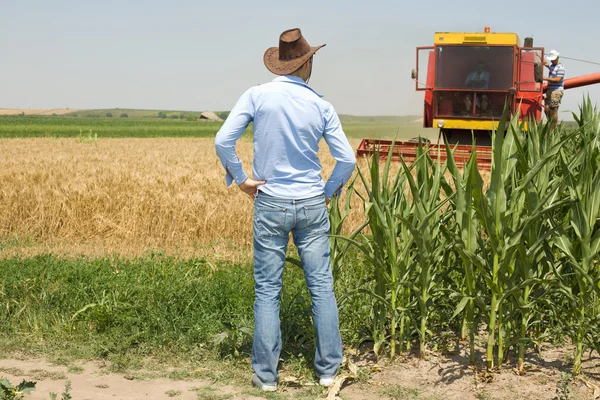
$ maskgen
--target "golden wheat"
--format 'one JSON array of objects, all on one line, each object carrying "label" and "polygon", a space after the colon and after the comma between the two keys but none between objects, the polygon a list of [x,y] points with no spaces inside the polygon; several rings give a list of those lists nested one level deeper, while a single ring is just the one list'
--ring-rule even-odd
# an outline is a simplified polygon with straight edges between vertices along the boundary
[{"label": "golden wheat", "polygon": [[[104,139],[85,143],[78,139],[18,139],[0,140],[0,250],[0,255],[29,254],[48,252],[101,256],[116,253],[123,255],[142,255],[151,251],[160,251],[170,254],[192,255],[231,259],[248,257],[252,249],[252,201],[234,186],[226,188],[223,171],[215,154],[212,139],[159,139]],[[240,140],[237,149],[247,172],[251,172],[252,144],[246,140]],[[324,144],[320,154],[325,179],[332,172],[334,161]],[[357,212],[348,221],[348,229],[358,224],[360,219],[359,199],[355,199]]]},{"label": "golden wheat", "polygon": [[[226,188],[222,168],[215,154],[213,140],[204,138],[105,139],[83,142],[79,139],[39,139],[0,139],[0,256],[27,255],[49,252],[70,255],[106,256],[116,254],[128,256],[138,256],[157,251],[172,255],[207,257],[211,259],[246,260],[252,255],[252,201],[234,186]],[[364,219],[363,205],[358,196],[353,196],[351,213],[344,225],[344,232],[353,231]],[[249,140],[239,140],[237,150],[247,172],[251,172],[252,144]],[[330,175],[336,163],[323,143],[319,155],[322,162],[324,180]],[[355,149],[360,141],[354,140],[350,142]],[[357,182],[357,189],[364,193],[361,183]],[[395,164],[391,169],[394,173],[399,166]]]}]

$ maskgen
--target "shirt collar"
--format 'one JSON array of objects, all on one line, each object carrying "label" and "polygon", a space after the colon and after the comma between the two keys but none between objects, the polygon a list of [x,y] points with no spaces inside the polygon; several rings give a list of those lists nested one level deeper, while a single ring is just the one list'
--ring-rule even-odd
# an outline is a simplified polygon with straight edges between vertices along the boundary
[{"label": "shirt collar", "polygon": [[321,98],[324,97],[309,86],[307,85],[305,81],[298,77],[290,75],[285,75],[277,77],[272,81],[274,82],[285,82],[295,84],[306,87],[308,89],[315,93],[315,94]]}]

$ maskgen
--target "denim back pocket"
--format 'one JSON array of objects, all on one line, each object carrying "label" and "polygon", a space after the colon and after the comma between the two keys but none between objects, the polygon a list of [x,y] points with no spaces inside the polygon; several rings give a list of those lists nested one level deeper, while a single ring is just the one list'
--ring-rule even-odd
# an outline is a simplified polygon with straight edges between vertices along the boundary
[{"label": "denim back pocket", "polygon": [[330,229],[330,223],[327,208],[325,204],[312,205],[308,205],[303,207],[306,219],[307,226],[306,228],[309,232],[314,233],[329,233]]},{"label": "denim back pocket", "polygon": [[286,208],[280,207],[255,207],[255,222],[258,234],[263,237],[285,237],[288,235],[285,229],[286,215]]}]

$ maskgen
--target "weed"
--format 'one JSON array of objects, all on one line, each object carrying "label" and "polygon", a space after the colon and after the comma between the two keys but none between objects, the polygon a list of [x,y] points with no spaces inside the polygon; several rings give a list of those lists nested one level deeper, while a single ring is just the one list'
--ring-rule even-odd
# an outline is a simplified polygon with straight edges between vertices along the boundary
[{"label": "weed", "polygon": [[168,372],[167,377],[172,380],[187,380],[196,377],[196,372],[189,371],[185,370],[173,370],[173,371]]},{"label": "weed", "polygon": [[[71,387],[71,382],[67,380],[65,387],[61,395],[61,399],[59,400],[71,400],[72,398],[71,393],[70,395]],[[57,398],[57,394],[51,391],[50,395],[50,399],[52,400],[56,400]]]},{"label": "weed", "polygon": [[569,373],[561,372],[559,377],[559,381],[557,383],[556,394],[558,400],[567,400],[571,399],[570,393],[571,389],[572,375]]},{"label": "weed", "polygon": [[174,397],[179,396],[183,393],[182,392],[181,390],[169,390],[164,393],[169,397]]},{"label": "weed", "polygon": [[[251,389],[247,391],[247,393],[254,397],[258,397],[267,399],[272,400],[286,400],[287,398],[288,397],[280,393],[276,392],[264,392],[258,389]],[[213,400],[211,399],[205,399],[208,400]]]},{"label": "weed", "polygon": [[12,367],[10,368],[0,367],[0,372],[15,376],[21,376],[25,375],[24,371],[18,368]]},{"label": "weed", "polygon": [[55,365],[67,366],[68,367],[70,365],[71,361],[70,359],[66,357],[59,356],[51,359],[51,363]]},{"label": "weed", "polygon": [[197,400],[226,400],[232,398],[233,396],[229,394],[217,393],[215,389],[208,387],[196,387],[189,390],[197,392]]},{"label": "weed", "polygon": [[380,391],[381,394],[393,400],[419,400],[419,393],[418,389],[412,388],[407,388],[403,386],[399,385],[391,385]]},{"label": "weed", "polygon": [[253,336],[253,331],[249,321],[244,321],[240,326],[223,321],[224,331],[216,335],[213,339],[213,343],[217,346],[221,347],[221,354],[232,354],[236,358],[240,358],[239,346],[251,340]]},{"label": "weed", "polygon": [[534,376],[534,382],[539,385],[546,385],[548,384],[550,380],[546,374],[538,374]]},{"label": "weed", "polygon": [[66,379],[67,377],[63,372],[47,371],[48,370],[38,369],[34,369],[29,371],[28,375],[38,380],[50,379],[53,380],[59,380]]},{"label": "weed", "polygon": [[7,378],[0,378],[0,399],[5,400],[11,400],[22,399],[25,394],[32,392],[35,388],[37,382],[27,381],[23,380],[23,381],[14,387]]},{"label": "weed", "polygon": [[84,372],[85,370],[83,367],[75,365],[69,365],[68,368],[68,372],[71,373],[80,374]]}]

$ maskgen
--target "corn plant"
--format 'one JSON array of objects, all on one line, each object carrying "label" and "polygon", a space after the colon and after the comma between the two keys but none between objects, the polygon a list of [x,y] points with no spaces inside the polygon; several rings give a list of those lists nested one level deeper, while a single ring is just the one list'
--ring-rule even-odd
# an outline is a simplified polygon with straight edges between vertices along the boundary
[{"label": "corn plant", "polygon": [[[447,188],[447,196],[453,196],[451,203],[451,211],[454,215],[455,226],[446,233],[454,245],[454,249],[462,248],[469,254],[477,254],[482,244],[482,238],[480,234],[480,226],[474,214],[472,193],[475,174],[472,173],[477,156],[475,138],[473,138],[472,152],[462,175],[458,168],[454,159],[452,150],[446,141],[446,149],[448,170],[454,183],[454,189]],[[463,274],[462,286],[456,294],[460,299],[452,318],[463,312],[463,319],[461,333],[461,339],[465,340],[468,332],[469,337],[469,356],[471,366],[475,366],[475,333],[477,329],[475,321],[475,303],[480,302],[479,307],[485,310],[485,305],[478,294],[477,279],[472,261],[459,250],[458,255],[462,263],[462,270]]]},{"label": "corn plant", "polygon": [[563,200],[560,195],[563,185],[563,179],[557,172],[559,151],[573,135],[550,134],[550,124],[540,124],[530,121],[526,136],[516,133],[521,129],[514,125],[514,119],[511,124],[517,151],[515,155],[518,161],[515,171],[515,180],[518,185],[515,191],[517,204],[511,225],[520,231],[515,257],[514,268],[509,269],[510,277],[507,281],[510,293],[508,305],[514,318],[511,319],[514,335],[518,337],[518,371],[523,370],[526,345],[534,339],[528,334],[531,322],[543,313],[538,310],[540,305],[545,308],[553,307],[547,296],[552,291],[553,283],[549,275],[554,263],[554,258],[549,245],[550,240],[557,232],[551,228],[556,225],[553,213],[563,214],[568,201]]},{"label": "corn plant", "polygon": [[[507,106],[492,137],[492,167],[490,183],[486,185],[478,168],[476,148],[462,171],[457,167],[451,146],[445,145],[446,162],[434,161],[421,143],[417,147],[416,160],[409,166],[400,155],[401,167],[391,179],[391,153],[382,169],[377,150],[368,166],[368,173],[357,171],[366,193],[353,192],[363,200],[367,220],[358,228],[368,228],[343,239],[338,224],[332,237],[332,252],[344,253],[350,244],[359,249],[372,267],[372,276],[346,295],[367,294],[372,300],[372,329],[375,353],[379,354],[387,340],[390,356],[408,349],[412,333],[418,334],[422,358],[432,329],[429,322],[443,319],[449,306],[461,318],[460,337],[469,340],[470,364],[475,365],[475,336],[482,318],[486,324],[487,334],[486,366],[500,370],[513,347],[518,357],[517,369],[522,372],[527,346],[558,332],[567,332],[576,347],[574,374],[580,373],[582,354],[585,346],[600,351],[600,270],[600,115],[587,100],[576,118],[580,128],[572,131],[529,120],[527,129],[519,123],[518,112],[510,119]],[[343,211],[337,217],[343,222]]]},{"label": "corn plant", "polygon": [[416,327],[419,337],[419,358],[424,359],[428,330],[428,319],[432,302],[432,294],[436,289],[436,277],[440,271],[440,266],[443,256],[444,245],[441,230],[442,214],[441,209],[451,198],[442,199],[440,195],[446,164],[441,164],[439,155],[435,163],[431,158],[428,151],[424,149],[422,142],[418,144],[416,154],[417,158],[414,164],[416,179],[412,175],[411,170],[401,157],[404,174],[408,183],[413,204],[413,212],[407,217],[401,217],[400,221],[406,226],[412,235],[417,249],[414,261],[410,268],[417,272],[418,276],[409,286],[416,296],[419,310],[419,323]]},{"label": "corn plant", "polygon": [[[505,272],[502,268],[506,264],[501,262],[506,259],[505,233],[507,208],[507,199],[506,188],[511,183],[510,178],[516,161],[509,159],[508,155],[512,155],[514,142],[510,130],[505,141],[504,133],[508,116],[508,107],[505,107],[498,129],[493,135],[492,167],[490,187],[484,194],[483,180],[477,168],[477,163],[472,163],[470,173],[474,175],[472,193],[474,206],[477,218],[481,224],[483,231],[487,235],[488,248],[481,248],[481,254],[475,254],[462,249],[463,255],[468,258],[477,268],[486,283],[491,297],[488,312],[488,343],[486,361],[488,369],[493,368],[493,358],[497,325],[497,316],[502,314],[502,304],[497,301],[502,294],[504,285],[502,281]],[[500,335],[499,350],[502,344]]]},{"label": "corn plant", "polygon": [[[508,346],[505,342],[511,327],[518,325],[512,318],[504,319],[515,314],[510,302],[520,290],[528,291],[527,286],[535,282],[514,272],[528,271],[526,267],[516,269],[520,261],[517,256],[520,245],[522,250],[524,233],[547,214],[561,207],[565,203],[555,203],[548,205],[550,199],[554,199],[554,188],[538,201],[534,202],[531,210],[525,207],[528,191],[534,178],[548,161],[557,154],[560,147],[556,145],[551,152],[547,152],[521,180],[517,168],[519,160],[518,154],[521,148],[522,133],[518,123],[518,113],[508,122],[508,109],[506,108],[500,121],[498,129],[493,135],[493,153],[491,180],[488,190],[484,192],[482,179],[474,162],[470,167],[475,179],[472,192],[474,209],[486,238],[486,246],[480,248],[480,254],[475,254],[462,248],[458,248],[476,267],[485,281],[490,298],[488,312],[488,341],[486,357],[487,368],[492,369],[494,365],[494,349],[497,345],[497,368],[501,369]],[[535,240],[527,250],[535,255],[542,242]],[[527,309],[521,301],[522,310]]]},{"label": "corn plant", "polygon": [[[344,222],[350,213],[351,205],[351,200],[354,190],[354,185],[357,175],[355,175],[345,193],[345,199],[343,208],[340,208],[340,199],[338,194],[333,196],[329,205],[329,215],[331,236],[330,237],[330,254],[333,278],[336,283],[344,256],[348,253],[348,249],[351,243],[341,238],[343,226]],[[353,239],[368,225],[368,221],[365,221],[352,232],[349,234],[348,238]]]},{"label": "corn plant", "polygon": [[[561,151],[561,169],[568,188],[568,196],[572,201],[567,217],[568,227],[562,230],[560,236],[553,242],[564,257],[564,267],[561,272],[562,281],[565,285],[564,292],[570,304],[571,324],[567,329],[576,347],[573,370],[574,375],[580,374],[583,351],[586,342],[594,347],[597,345],[593,339],[593,332],[597,331],[598,311],[597,304],[600,291],[600,267],[597,262],[600,248],[600,116],[595,108],[592,108],[591,102],[588,98],[580,108],[580,116],[573,115],[580,127],[578,154],[568,154],[566,150]],[[592,311],[591,315],[585,311]]]},{"label": "corn plant", "polygon": [[[400,352],[404,352],[404,343],[408,341],[409,332],[407,332],[409,317],[407,313],[410,301],[410,291],[406,289],[413,242],[412,237],[399,222],[399,218],[408,216],[412,211],[404,190],[406,177],[399,169],[390,184],[390,168],[393,155],[390,151],[382,172],[379,161],[379,152],[377,148],[369,165],[369,175],[365,175],[359,167],[357,171],[367,194],[355,193],[362,199],[367,217],[366,223],[370,229],[370,235],[360,233],[360,240],[345,238],[364,254],[373,267],[373,279],[354,290],[347,293],[346,297],[361,293],[369,295],[373,300],[373,320],[372,331],[375,353],[379,354],[383,344],[389,338],[389,349],[391,358],[396,355],[397,343]],[[399,241],[399,237],[406,240]]]}]

